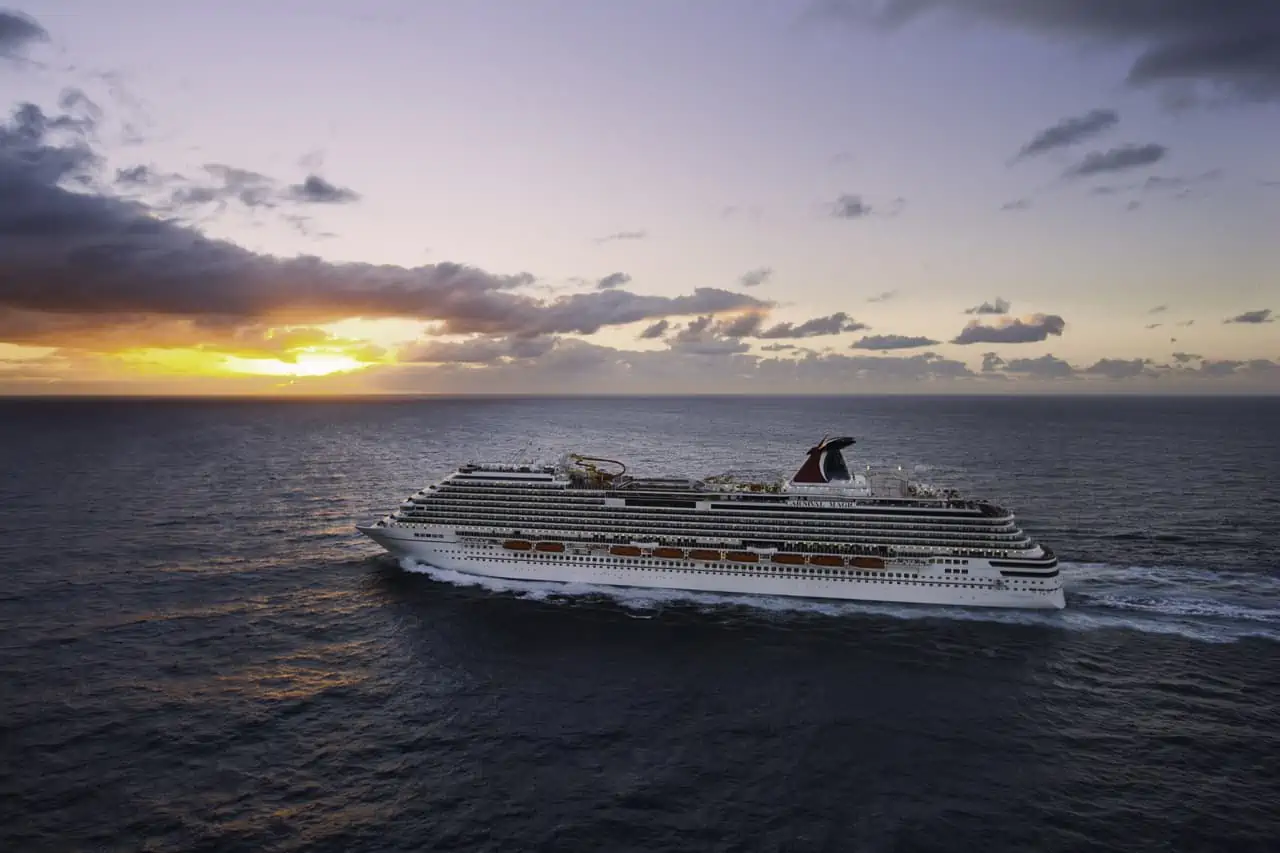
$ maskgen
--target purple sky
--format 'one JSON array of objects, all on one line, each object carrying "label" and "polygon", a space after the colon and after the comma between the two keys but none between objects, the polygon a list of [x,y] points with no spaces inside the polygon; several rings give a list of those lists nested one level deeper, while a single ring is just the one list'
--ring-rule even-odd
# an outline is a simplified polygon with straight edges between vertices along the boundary
[{"label": "purple sky", "polygon": [[[1280,51],[1280,6],[1263,0],[1184,2],[1171,12],[1119,12],[1099,0],[929,0],[919,3],[793,0],[776,3],[564,0],[217,2],[31,0],[1,13],[43,31],[0,25],[0,86],[8,112],[26,101],[57,117],[60,92],[76,87],[102,110],[89,131],[40,139],[41,150],[83,144],[100,157],[86,181],[64,174],[45,190],[138,202],[171,228],[155,240],[217,239],[242,247],[233,284],[188,259],[113,276],[102,265],[66,274],[68,252],[104,241],[102,230],[55,239],[1,219],[0,277],[0,393],[112,390],[271,390],[288,381],[315,391],[502,390],[769,391],[1280,390],[1280,257],[1280,70],[1265,45]],[[355,352],[364,369],[298,380],[286,366],[239,377],[228,365]],[[1215,58],[1203,45],[1240,33],[1261,40],[1261,53]],[[301,254],[318,257],[325,284],[299,284],[299,268],[260,265]],[[872,21],[867,9],[924,7],[898,27]],[[445,261],[476,268],[482,283],[442,281]],[[214,163],[261,176],[245,196]],[[117,169],[147,166],[147,182],[110,181]],[[231,286],[253,292],[229,311],[216,297]],[[10,132],[8,167],[22,166],[18,136]],[[1008,313],[965,314],[1001,297]],[[353,277],[336,263],[373,265]]]}]

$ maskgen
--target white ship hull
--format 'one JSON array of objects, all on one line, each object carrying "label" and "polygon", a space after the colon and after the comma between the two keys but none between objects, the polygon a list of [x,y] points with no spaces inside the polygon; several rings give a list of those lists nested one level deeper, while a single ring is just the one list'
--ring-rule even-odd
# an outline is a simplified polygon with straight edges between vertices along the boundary
[{"label": "white ship hull", "polygon": [[768,564],[767,556],[757,565],[687,560],[673,561],[644,556],[622,559],[611,557],[605,551],[583,551],[574,555],[518,552],[460,541],[448,534],[433,534],[441,537],[428,542],[401,528],[368,525],[357,528],[393,554],[443,569],[493,578],[805,598],[1009,608],[1060,609],[1066,605],[1060,577],[1010,580],[981,560],[968,560],[969,572],[963,577],[948,575],[943,564],[887,565],[884,571],[848,573],[843,577],[827,577]]}]

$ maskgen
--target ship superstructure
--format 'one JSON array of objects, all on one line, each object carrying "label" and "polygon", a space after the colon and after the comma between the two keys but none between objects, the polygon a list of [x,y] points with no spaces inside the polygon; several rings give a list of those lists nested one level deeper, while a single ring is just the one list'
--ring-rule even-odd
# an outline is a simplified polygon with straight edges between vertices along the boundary
[{"label": "ship superstructure", "polygon": [[842,454],[854,438],[825,438],[809,450],[804,463],[792,478],[780,482],[742,474],[697,478],[631,476],[622,462],[570,453],[554,465],[470,463],[407,498],[394,513],[358,529],[392,553],[446,569],[503,578],[736,593],[978,606],[1061,608],[1065,603],[1056,555],[1021,531],[1012,512],[995,504],[912,481],[893,471],[851,472]]}]

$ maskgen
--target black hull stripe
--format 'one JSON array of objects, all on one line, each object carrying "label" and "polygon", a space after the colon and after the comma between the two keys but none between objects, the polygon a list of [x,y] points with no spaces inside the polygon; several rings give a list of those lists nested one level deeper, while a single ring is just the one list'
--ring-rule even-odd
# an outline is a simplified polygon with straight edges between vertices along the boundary
[{"label": "black hull stripe", "polygon": [[1060,572],[1056,568],[1048,572],[1026,571],[1016,571],[1002,570],[1000,574],[1004,577],[1046,578],[1050,578],[1059,576]]}]

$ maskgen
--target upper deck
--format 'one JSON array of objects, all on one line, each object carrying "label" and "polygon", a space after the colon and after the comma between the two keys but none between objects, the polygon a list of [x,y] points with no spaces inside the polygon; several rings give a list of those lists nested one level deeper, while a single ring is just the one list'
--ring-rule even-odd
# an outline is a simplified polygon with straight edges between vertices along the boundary
[{"label": "upper deck", "polygon": [[602,498],[667,500],[691,503],[741,501],[745,504],[781,504],[789,506],[848,507],[875,505],[888,508],[940,510],[1002,516],[1006,511],[989,503],[963,497],[955,489],[943,489],[905,477],[900,468],[849,472],[839,451],[854,441],[850,439],[824,440],[809,451],[809,458],[796,475],[788,479],[760,471],[730,472],[700,479],[687,477],[637,477],[626,473],[626,465],[616,460],[565,453],[556,464],[483,462],[466,463],[447,479],[450,483],[500,484],[522,491],[594,494]]}]

